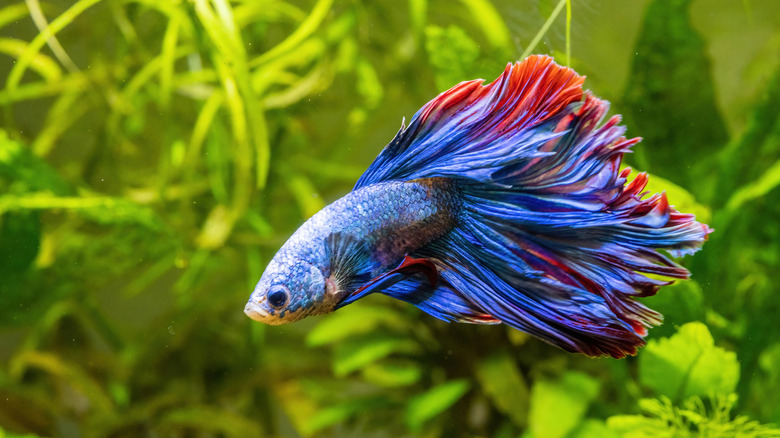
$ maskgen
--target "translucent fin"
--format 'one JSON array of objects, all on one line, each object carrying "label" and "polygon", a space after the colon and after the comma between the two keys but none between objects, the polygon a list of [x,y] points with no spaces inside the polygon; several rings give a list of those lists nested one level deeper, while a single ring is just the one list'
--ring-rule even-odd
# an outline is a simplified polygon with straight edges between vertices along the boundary
[{"label": "translucent fin", "polygon": [[349,234],[343,233],[332,233],[326,239],[326,249],[331,269],[328,275],[329,279],[335,283],[339,290],[353,290],[371,279],[374,271],[379,263],[371,256],[371,252],[365,241]]}]

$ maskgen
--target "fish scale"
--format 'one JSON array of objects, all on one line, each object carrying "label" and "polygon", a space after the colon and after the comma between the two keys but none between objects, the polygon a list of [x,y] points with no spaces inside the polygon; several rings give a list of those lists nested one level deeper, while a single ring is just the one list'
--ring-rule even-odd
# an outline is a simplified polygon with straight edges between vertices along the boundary
[{"label": "fish scale", "polygon": [[413,181],[377,183],[357,190],[334,202],[316,214],[300,228],[280,250],[278,254],[285,257],[289,254],[309,259],[311,263],[326,263],[325,238],[332,233],[343,233],[364,240],[379,263],[379,272],[405,255],[442,236],[453,227],[460,210],[460,199],[454,182],[443,178],[430,178]]}]

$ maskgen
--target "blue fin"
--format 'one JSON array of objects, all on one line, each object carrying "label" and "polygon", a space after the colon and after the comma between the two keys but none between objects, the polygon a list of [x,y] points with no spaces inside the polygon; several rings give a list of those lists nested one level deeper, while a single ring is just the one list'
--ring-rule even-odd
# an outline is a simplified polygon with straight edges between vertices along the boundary
[{"label": "blue fin", "polygon": [[481,324],[496,324],[501,322],[477,309],[448,283],[439,277],[436,266],[430,260],[406,256],[400,265],[394,269],[371,280],[363,286],[352,292],[341,302],[336,306],[339,308],[351,303],[369,294],[378,292],[412,304],[431,315],[448,322],[463,322]]},{"label": "blue fin", "polygon": [[440,273],[442,279],[458,290],[470,291],[467,296],[473,307],[491,315],[498,320],[570,352],[579,352],[592,356],[606,355],[617,357],[633,354],[644,344],[643,338],[635,332],[632,326],[618,317],[603,298],[585,289],[560,282],[528,269],[523,269],[523,275],[518,274],[517,267],[505,251],[497,249],[491,245],[480,247],[471,244],[479,238],[459,230],[425,249],[432,256],[446,254],[437,262],[444,266]]},{"label": "blue fin", "polygon": [[481,310],[468,300],[445,279],[441,277],[436,286],[432,286],[418,275],[413,277],[409,277],[380,292],[381,293],[414,305],[430,315],[447,322],[455,322],[477,324],[501,324],[499,320]]},{"label": "blue fin", "polygon": [[399,282],[418,273],[424,274],[432,287],[435,287],[438,280],[438,276],[436,268],[434,264],[427,260],[414,258],[407,255],[397,267],[389,271],[367,281],[362,282],[361,286],[353,290],[349,288],[343,289],[348,291],[348,295],[338,304],[337,309],[351,303],[369,294],[376,292],[381,292]]},{"label": "blue fin", "polygon": [[[648,328],[661,322],[661,316],[634,299],[652,294],[675,278],[688,278],[688,271],[658,250],[677,256],[697,252],[712,230],[670,206],[664,193],[644,198],[647,175],[640,173],[629,183],[630,169],[620,170],[622,158],[640,139],[626,139],[618,115],[603,121],[610,105],[581,89],[584,78],[544,56],[532,56],[507,68],[502,76],[486,86],[481,80],[464,82],[443,93],[420,109],[380,154],[356,184],[355,189],[383,181],[444,177],[453,179],[462,202],[457,226],[445,236],[411,255],[431,260],[438,267],[443,292],[429,291],[431,313],[459,320],[440,308],[451,305],[466,313],[487,315],[570,351],[618,357],[636,353]],[[409,277],[397,277],[385,293],[415,304],[416,296],[427,297]],[[650,278],[642,274],[659,275],[668,279]]]},{"label": "blue fin", "polygon": [[484,86],[481,79],[463,82],[444,92],[424,106],[414,115],[408,127],[402,127],[394,139],[383,150],[357,182],[355,189],[379,182],[393,180],[408,180],[431,177],[452,177],[483,181],[490,180],[492,174],[510,165],[522,166],[552,153],[542,148],[547,142],[564,134],[554,129],[556,123],[568,113],[562,110],[571,104],[578,105],[582,95],[581,85],[584,79],[570,69],[559,67],[547,56],[531,56],[522,62],[507,65],[504,74],[492,83]]}]

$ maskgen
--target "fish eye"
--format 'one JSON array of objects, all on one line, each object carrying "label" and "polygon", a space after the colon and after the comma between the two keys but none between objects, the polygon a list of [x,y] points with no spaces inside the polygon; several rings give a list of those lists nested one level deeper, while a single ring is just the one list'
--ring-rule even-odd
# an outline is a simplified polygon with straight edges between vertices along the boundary
[{"label": "fish eye", "polygon": [[289,290],[283,285],[273,285],[268,291],[266,297],[267,297],[267,301],[272,307],[276,308],[280,308],[284,306],[287,302],[289,298]]}]

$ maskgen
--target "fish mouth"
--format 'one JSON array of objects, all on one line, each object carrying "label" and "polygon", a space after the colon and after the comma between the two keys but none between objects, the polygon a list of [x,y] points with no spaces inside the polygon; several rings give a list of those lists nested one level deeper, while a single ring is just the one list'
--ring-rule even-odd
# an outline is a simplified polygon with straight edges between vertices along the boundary
[{"label": "fish mouth", "polygon": [[264,310],[260,307],[259,303],[251,301],[245,305],[244,313],[250,318],[256,321],[265,323],[269,323],[271,316]]},{"label": "fish mouth", "polygon": [[248,317],[256,321],[269,325],[280,325],[289,322],[281,318],[277,315],[272,314],[263,309],[261,305],[264,301],[264,299],[258,302],[253,301],[249,301],[245,307],[244,312]]}]

